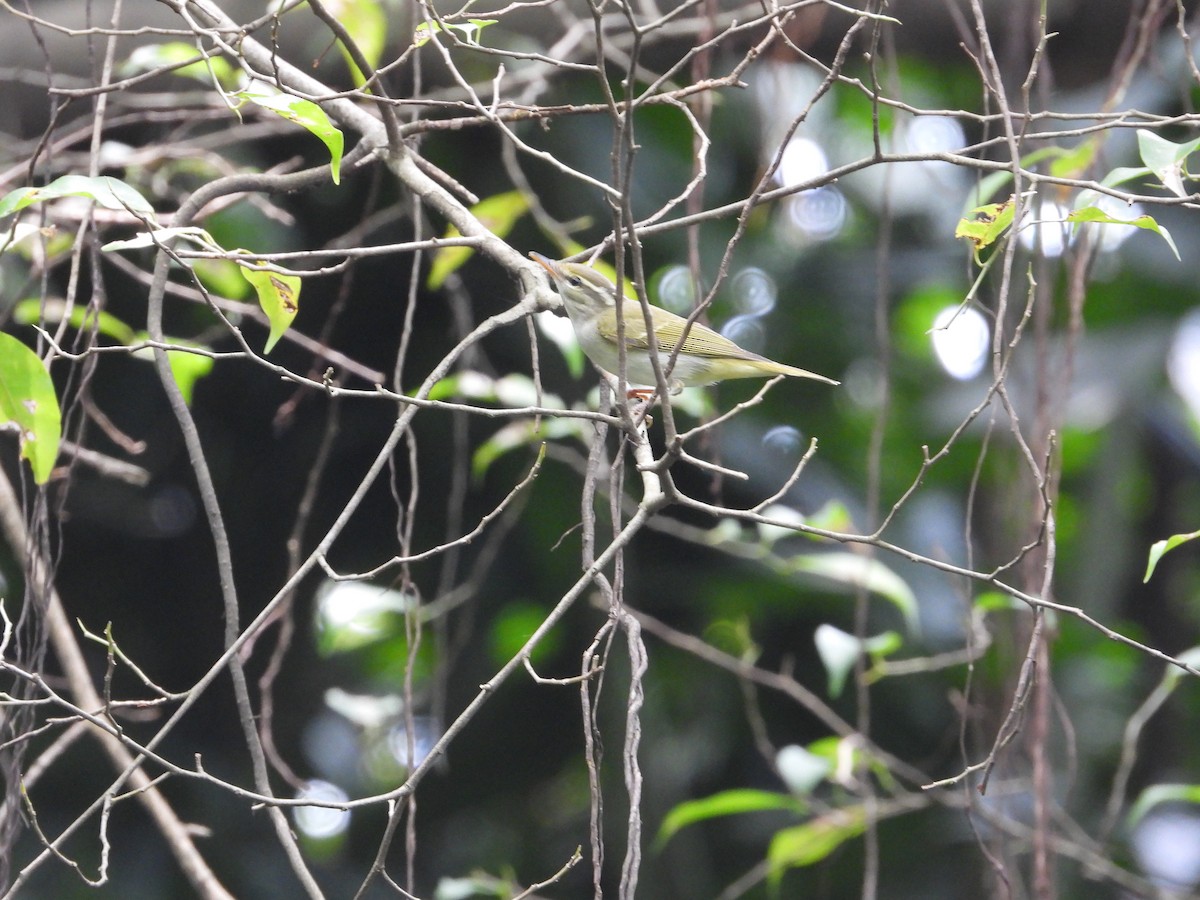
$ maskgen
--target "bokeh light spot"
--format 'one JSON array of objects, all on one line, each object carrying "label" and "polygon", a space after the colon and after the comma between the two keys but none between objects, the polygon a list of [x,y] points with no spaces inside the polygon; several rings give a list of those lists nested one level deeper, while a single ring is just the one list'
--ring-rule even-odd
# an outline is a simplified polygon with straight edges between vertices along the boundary
[{"label": "bokeh light spot", "polygon": [[729,319],[721,330],[723,335],[743,348],[755,353],[761,353],[765,343],[765,330],[761,321],[758,316],[750,315],[740,315]]},{"label": "bokeh light spot", "polygon": [[924,154],[961,149],[967,141],[960,122],[950,116],[933,116],[916,116],[908,125],[905,131],[904,142],[907,151],[916,154]]},{"label": "bokeh light spot", "polygon": [[1191,889],[1200,883],[1200,816],[1182,809],[1169,809],[1147,816],[1137,827],[1132,836],[1133,851],[1142,870],[1160,884],[1174,888]]},{"label": "bokeh light spot", "polygon": [[[412,766],[419,765],[429,753],[441,735],[430,716],[414,716],[412,722]],[[404,723],[400,721],[388,732],[388,747],[395,761],[407,767],[409,763],[408,731]]]},{"label": "bokeh light spot", "polygon": [[[293,816],[297,829],[308,838],[317,839],[326,839],[342,833],[349,827],[350,815],[349,811],[324,807],[308,806],[294,807]],[[323,802],[341,803],[346,802],[349,798],[345,791],[333,784],[320,780],[310,780],[304,784],[296,794],[297,800],[315,800]]]},{"label": "bokeh light spot", "polygon": [[960,380],[969,380],[981,372],[988,358],[990,339],[990,329],[987,321],[981,313],[974,309],[949,306],[940,311],[935,319],[931,335],[934,351],[943,368],[953,377]]},{"label": "bokeh light spot", "polygon": [[1167,358],[1167,374],[1171,385],[1187,405],[1193,417],[1200,422],[1200,310],[1194,310],[1186,315],[1179,324]]},{"label": "bokeh light spot", "polygon": [[799,456],[803,443],[803,438],[798,429],[787,425],[777,425],[768,430],[762,438],[762,444],[765,449],[780,456],[791,457]]},{"label": "bokeh light spot", "polygon": [[778,288],[774,279],[766,271],[756,267],[748,267],[738,272],[731,281],[731,287],[733,294],[733,304],[741,314],[761,315],[771,311],[775,307],[778,294]]},{"label": "bokeh light spot", "polygon": [[787,221],[796,236],[812,241],[830,240],[842,232],[848,216],[848,207],[844,196],[837,188],[826,186],[801,193],[787,199],[784,204]]},{"label": "bokeh light spot", "polygon": [[847,366],[841,378],[845,389],[845,395],[857,406],[864,409],[878,409],[882,404],[886,395],[887,378],[885,373],[875,358],[863,356],[856,359]]},{"label": "bokeh light spot", "polygon": [[1050,258],[1059,257],[1066,249],[1072,240],[1071,227],[1065,220],[1069,213],[1067,207],[1055,201],[1044,200],[1037,204],[1032,217],[1027,216],[1023,221],[1026,223],[1021,229],[1018,236],[1022,247]]},{"label": "bokeh light spot", "polygon": [[694,307],[696,296],[695,287],[688,267],[683,265],[675,265],[664,269],[658,279],[657,298],[659,305],[679,315],[688,315]]},{"label": "bokeh light spot", "polygon": [[154,494],[148,505],[149,516],[158,537],[172,537],[181,535],[190,529],[196,518],[196,504],[190,493],[180,485],[167,485]]},{"label": "bokeh light spot", "polygon": [[782,154],[776,174],[777,180],[784,186],[796,185],[816,179],[828,172],[828,159],[822,147],[810,138],[795,136],[789,141]]}]

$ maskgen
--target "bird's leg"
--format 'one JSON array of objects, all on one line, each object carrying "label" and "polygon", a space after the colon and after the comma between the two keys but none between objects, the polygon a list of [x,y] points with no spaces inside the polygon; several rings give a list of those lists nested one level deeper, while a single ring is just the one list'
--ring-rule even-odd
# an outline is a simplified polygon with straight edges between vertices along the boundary
[{"label": "bird's leg", "polygon": [[[643,402],[647,402],[656,392],[658,388],[650,387],[644,388],[630,388],[627,392],[627,399],[637,399]],[[677,396],[682,392],[685,386],[681,380],[673,379],[668,386],[668,392],[670,396]]]},{"label": "bird's leg", "polygon": [[653,426],[654,419],[648,414],[650,402],[655,393],[655,389],[629,389],[626,402],[637,401],[639,405],[631,408],[631,414],[635,421],[641,420],[647,429]]}]

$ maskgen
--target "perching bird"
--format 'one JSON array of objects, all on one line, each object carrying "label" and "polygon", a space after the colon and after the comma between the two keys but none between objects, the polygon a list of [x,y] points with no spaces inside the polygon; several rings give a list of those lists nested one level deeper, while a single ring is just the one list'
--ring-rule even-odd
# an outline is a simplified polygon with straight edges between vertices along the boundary
[{"label": "perching bird", "polygon": [[[615,376],[620,366],[617,335],[616,288],[605,276],[583,264],[554,261],[534,251],[529,255],[548,273],[563,302],[582,349],[595,365]],[[698,322],[692,322],[667,378],[672,390],[687,386],[706,385],[730,379],[783,375],[811,379],[834,385],[839,382],[809,371],[779,363],[744,349],[712,329]],[[622,297],[625,348],[625,374],[627,382],[634,385],[656,385],[656,379],[649,353],[646,324],[641,303]],[[652,306],[650,312],[656,338],[660,363],[665,375],[668,362],[687,325],[686,319],[667,310]],[[649,391],[630,391],[648,397]]]}]

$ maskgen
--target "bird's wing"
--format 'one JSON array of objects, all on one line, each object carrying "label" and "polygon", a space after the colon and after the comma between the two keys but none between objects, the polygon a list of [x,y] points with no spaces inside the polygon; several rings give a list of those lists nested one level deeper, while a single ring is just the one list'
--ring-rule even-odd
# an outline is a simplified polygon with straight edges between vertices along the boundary
[{"label": "bird's wing", "polygon": [[[688,353],[696,356],[744,359],[759,359],[757,355],[745,350],[710,328],[695,322],[687,332],[686,347]],[[649,348],[644,313],[639,303],[628,301],[622,307],[625,332],[625,343],[628,348],[645,350]],[[670,354],[681,337],[686,320],[681,317],[671,314],[669,318],[660,311],[655,323],[658,334],[658,345],[661,352]],[[615,343],[617,338],[616,320],[615,316],[597,326],[601,335]]]},{"label": "bird's wing", "polygon": [[[648,349],[647,331],[643,312],[639,303],[633,302],[624,302],[622,309],[624,324],[625,343],[626,347],[634,349]],[[598,317],[597,329],[601,336],[615,344],[618,336],[617,327],[617,321],[615,316],[605,315]]]}]

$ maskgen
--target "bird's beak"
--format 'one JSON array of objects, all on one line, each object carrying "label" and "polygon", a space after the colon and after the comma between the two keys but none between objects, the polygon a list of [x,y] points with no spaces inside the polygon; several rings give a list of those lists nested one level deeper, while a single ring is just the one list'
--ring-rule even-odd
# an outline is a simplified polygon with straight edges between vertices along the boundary
[{"label": "bird's beak", "polygon": [[547,257],[532,250],[529,254],[530,258],[538,264],[548,273],[552,280],[557,279],[560,275],[555,262]]},{"label": "bird's beak", "polygon": [[[562,277],[556,262],[541,254],[530,250],[529,257],[545,270],[549,277],[550,282],[555,292],[559,292],[560,299],[559,284]],[[564,302],[549,308],[551,312],[558,317],[568,316]]]}]

